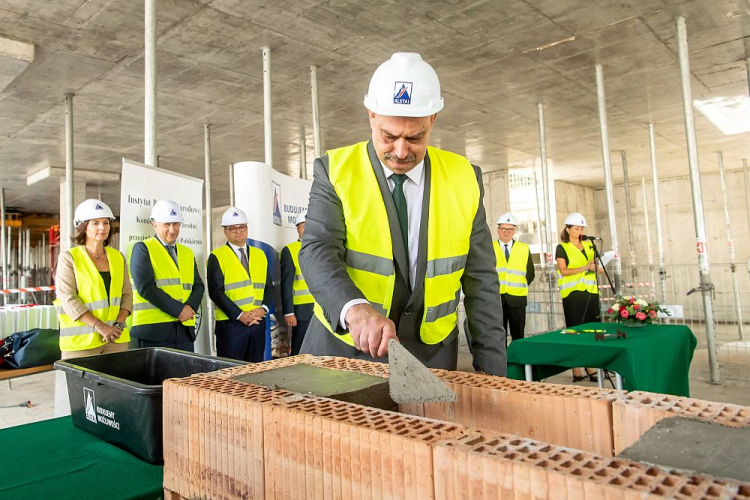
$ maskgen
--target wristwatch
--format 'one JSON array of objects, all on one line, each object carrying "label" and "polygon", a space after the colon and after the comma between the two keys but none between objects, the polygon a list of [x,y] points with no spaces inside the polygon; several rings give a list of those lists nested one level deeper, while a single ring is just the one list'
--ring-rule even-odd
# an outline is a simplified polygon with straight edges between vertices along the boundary
[{"label": "wristwatch", "polygon": [[121,322],[114,322],[113,325],[121,330],[125,330],[127,327],[127,325],[125,323]]}]

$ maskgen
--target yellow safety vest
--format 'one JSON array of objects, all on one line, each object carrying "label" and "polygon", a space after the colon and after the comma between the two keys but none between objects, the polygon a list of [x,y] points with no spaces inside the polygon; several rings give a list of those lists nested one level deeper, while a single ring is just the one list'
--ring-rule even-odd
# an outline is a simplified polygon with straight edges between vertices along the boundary
[{"label": "yellow safety vest", "polygon": [[[174,244],[177,250],[179,268],[160,241],[154,236],[143,241],[148,250],[151,263],[153,269],[156,286],[178,302],[185,303],[189,297],[193,287],[195,262],[192,250],[188,247],[178,243]],[[134,286],[133,291],[134,302],[132,320],[132,326],[137,326],[149,324],[166,323],[178,321],[178,319],[159,309],[142,297]],[[191,319],[181,323],[186,326],[195,326],[195,320]]]},{"label": "yellow safety vest", "polygon": [[530,250],[527,244],[517,241],[513,242],[510,252],[510,261],[506,262],[504,251],[504,244],[500,243],[498,239],[494,243],[494,248],[496,256],[496,267],[500,284],[500,293],[516,296],[528,296],[528,286],[526,275],[528,260],[530,254]]},{"label": "yellow safety vest", "polygon": [[[124,260],[119,251],[109,247],[105,247],[106,254],[109,262],[111,281],[110,282],[109,299],[102,278],[98,270],[83,246],[76,246],[69,251],[73,259],[78,296],[81,301],[97,319],[111,325],[117,320],[121,305],[124,274]],[[75,320],[65,313],[59,298],[53,301],[59,315],[60,331],[60,351],[75,351],[92,349],[104,345],[101,335],[91,327],[80,321]],[[131,339],[126,328],[114,343],[127,343]]]},{"label": "yellow safety vest", "polygon": [[[562,298],[566,298],[572,291],[586,291],[592,294],[598,294],[598,288],[595,272],[587,271],[567,276],[562,276],[558,269],[558,287]],[[592,245],[591,241],[583,241],[583,251],[579,250],[576,246],[571,243],[562,242],[561,245],[567,254],[568,260],[568,268],[578,268],[586,266],[594,256]],[[591,259],[587,256],[590,251]]]},{"label": "yellow safety vest", "polygon": [[296,305],[312,304],[314,301],[301,270],[299,263],[299,254],[301,247],[301,241],[296,241],[287,245],[294,264],[295,270],[293,285],[293,305],[298,306]]},{"label": "yellow safety vest", "polygon": [[[428,154],[431,164],[430,201],[428,209],[427,260],[425,283],[425,309],[420,330],[420,339],[427,344],[436,344],[444,340],[456,327],[462,277],[468,255],[472,226],[479,204],[480,193],[474,169],[465,157],[428,146]],[[366,141],[354,145],[329,151],[329,178],[341,201],[346,224],[345,257],[348,274],[374,308],[386,316],[390,313],[395,282],[395,269],[389,221],[374,169],[369,157]],[[315,302],[314,313],[330,332],[349,345],[354,345],[350,333],[337,333],[325,318],[321,306]]]},{"label": "yellow safety vest", "polygon": [[[262,306],[267,274],[268,263],[265,253],[258,248],[247,246],[250,276],[244,268],[236,252],[227,244],[211,252],[217,259],[224,277],[224,288],[226,296],[243,311],[250,311]],[[217,306],[215,309],[216,321],[229,320],[228,316]]]}]

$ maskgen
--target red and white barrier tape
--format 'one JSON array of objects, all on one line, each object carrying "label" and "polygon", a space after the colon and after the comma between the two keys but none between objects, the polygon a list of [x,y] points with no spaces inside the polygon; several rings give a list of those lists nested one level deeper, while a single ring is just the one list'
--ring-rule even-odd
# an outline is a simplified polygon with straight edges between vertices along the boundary
[{"label": "red and white barrier tape", "polygon": [[34,287],[11,289],[6,289],[0,290],[0,294],[4,295],[20,293],[26,293],[44,291],[55,291],[55,286],[42,286],[40,287]]}]

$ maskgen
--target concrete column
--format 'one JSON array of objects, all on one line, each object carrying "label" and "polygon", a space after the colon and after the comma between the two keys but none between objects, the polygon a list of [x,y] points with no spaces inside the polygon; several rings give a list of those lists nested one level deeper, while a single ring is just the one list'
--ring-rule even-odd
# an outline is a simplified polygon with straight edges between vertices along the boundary
[{"label": "concrete column", "polygon": [[[61,223],[69,218],[72,221],[74,214],[74,208],[69,212],[66,198],[68,191],[68,186],[67,181],[62,180],[60,184],[60,244],[61,250],[69,250],[72,246],[71,239],[75,234],[75,228],[71,226]],[[73,185],[71,190],[72,194],[72,206],[74,207],[86,199],[86,181],[76,181]]]}]

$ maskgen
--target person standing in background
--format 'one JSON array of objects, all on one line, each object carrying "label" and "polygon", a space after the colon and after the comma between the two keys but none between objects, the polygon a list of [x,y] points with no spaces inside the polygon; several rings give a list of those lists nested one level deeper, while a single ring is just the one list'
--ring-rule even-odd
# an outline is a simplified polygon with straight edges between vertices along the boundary
[{"label": "person standing in background", "polygon": [[286,325],[292,327],[291,355],[298,355],[313,313],[313,307],[314,301],[301,270],[299,263],[299,257],[305,226],[305,214],[301,213],[297,217],[295,223],[299,239],[285,246],[280,255],[281,283],[281,297]]}]

